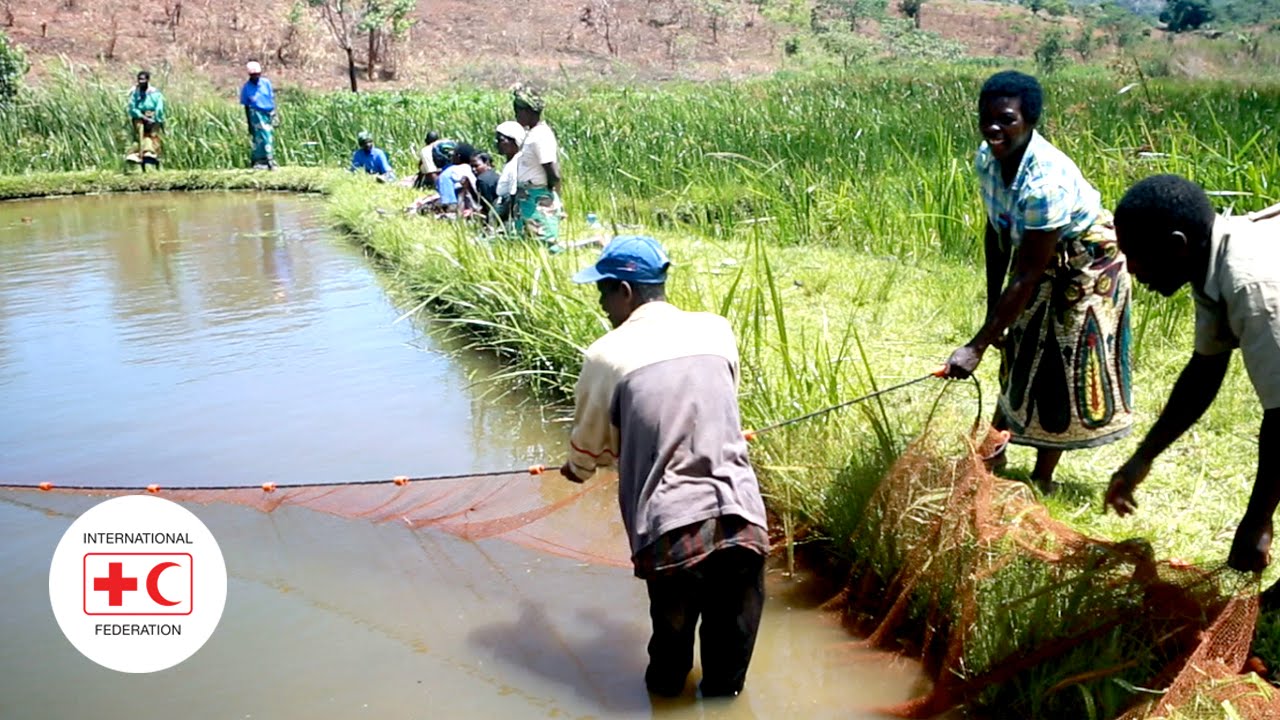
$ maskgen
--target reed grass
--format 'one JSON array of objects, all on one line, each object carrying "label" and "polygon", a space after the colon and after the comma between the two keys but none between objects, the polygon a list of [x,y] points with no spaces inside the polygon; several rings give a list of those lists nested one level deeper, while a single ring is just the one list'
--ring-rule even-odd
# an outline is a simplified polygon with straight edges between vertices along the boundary
[{"label": "reed grass", "polygon": [[[672,301],[683,307],[718,312],[729,318],[738,334],[743,366],[742,413],[748,428],[796,416],[930,370],[980,322],[981,294],[975,265],[939,257],[906,261],[818,245],[777,247],[753,228],[735,233],[658,233],[677,265],[669,286]],[[543,399],[562,400],[570,396],[584,347],[607,330],[591,288],[571,285],[567,277],[595,258],[593,249],[553,256],[522,242],[479,240],[458,225],[397,215],[413,193],[355,179],[335,185],[330,207],[334,221],[365,242],[480,347],[499,353],[516,378]],[[752,450],[770,505],[788,527],[804,527],[838,553],[869,560],[887,575],[902,564],[904,544],[868,515],[868,499],[890,463],[931,418],[936,428],[968,428],[976,410],[971,386],[939,381],[908,390],[881,403],[854,407],[762,436]],[[1066,488],[1047,501],[1055,514],[1088,534],[1114,540],[1145,535],[1158,556],[1183,558],[1212,567],[1220,566],[1252,480],[1252,463],[1238,434],[1240,426],[1261,418],[1248,404],[1252,394],[1239,367],[1233,367],[1222,397],[1191,438],[1184,440],[1143,489],[1141,517],[1124,521],[1100,514],[1100,492],[1109,474],[1133,447],[1133,441],[1068,455],[1060,472]],[[1099,613],[1099,594],[1079,591],[1091,586],[1086,572],[1072,582],[1014,563],[982,589],[990,609],[1024,596],[1038,599],[1015,612],[992,610],[972,638],[966,665],[976,673],[1022,647],[1053,637],[1069,618]],[[1045,689],[1103,666],[1122,666],[1143,654],[1122,631],[1097,638],[1066,659],[1001,685],[983,699],[997,708],[1021,699],[1040,714],[1091,708],[1096,717],[1110,717],[1134,696],[1131,686],[1153,673],[1154,659],[1128,665],[1125,672],[1042,698]],[[1189,322],[1147,335],[1136,381],[1139,402],[1149,408],[1167,393],[1180,360],[1189,355],[1191,330]],[[1220,471],[1210,487],[1184,460],[1188,456]],[[987,389],[987,413],[994,393],[994,362],[979,372]],[[1033,458],[1028,450],[1014,448],[1011,461],[1025,473]],[[1135,597],[1106,597],[1108,608],[1137,607]],[[921,514],[941,498],[922,496]],[[1154,415],[1144,412],[1137,432],[1145,431]],[[1162,312],[1147,305],[1141,296],[1138,312]],[[1169,304],[1176,309],[1191,301],[1184,297]]]},{"label": "reed grass", "polygon": [[23,175],[0,175],[0,201],[49,196],[130,192],[230,190],[263,190],[317,193],[324,192],[334,179],[342,177],[343,173],[326,168],[282,168],[274,172],[257,172],[246,170],[206,170],[166,171],[128,174],[103,170],[66,173],[34,173]]},{"label": "reed grass", "polygon": [[[925,78],[876,72],[862,76],[775,78],[734,84],[568,89],[554,96],[547,113],[564,146],[569,235],[582,231],[578,220],[587,210],[661,238],[677,264],[670,286],[672,300],[683,307],[723,313],[735,325],[742,352],[744,424],[754,428],[929,372],[977,329],[984,305],[979,244],[982,212],[970,164],[976,144],[971,110],[981,78],[972,68],[939,68]],[[479,240],[465,227],[401,214],[413,192],[352,177],[301,173],[298,184],[329,192],[331,219],[370,248],[443,318],[505,363],[510,377],[544,400],[569,397],[585,346],[607,330],[592,289],[572,285],[567,278],[595,257],[590,249],[553,256],[521,242]],[[1067,455],[1058,473],[1064,489],[1045,501],[1055,515],[1088,534],[1112,540],[1144,536],[1159,555],[1215,566],[1222,562],[1252,483],[1259,410],[1237,358],[1219,400],[1193,432],[1162,458],[1139,494],[1140,513],[1126,521],[1100,513],[1100,492],[1154,418],[1191,347],[1190,298],[1164,299],[1138,290],[1135,301],[1135,393],[1140,415],[1134,439]],[[1111,206],[1132,180],[1153,172],[1179,172],[1199,180],[1241,211],[1276,200],[1269,178],[1280,176],[1280,147],[1272,121],[1280,87],[1161,81],[1121,94],[1126,78],[1089,73],[1050,84],[1044,132],[1079,163]],[[869,522],[867,501],[887,466],[928,425],[968,428],[976,410],[970,387],[939,382],[764,435],[752,451],[771,505],[790,527],[806,527],[839,553],[870,558],[889,572],[903,558],[893,542],[861,546],[851,541]],[[283,95],[279,151],[284,164],[344,166],[356,130],[370,128],[404,173],[421,135],[430,127],[482,142],[508,113],[505,96],[485,92],[433,94]],[[0,120],[0,141],[20,151],[0,158],[3,173],[114,166],[123,147],[122,92],[79,76],[75,95],[56,81]],[[173,112],[165,158],[175,183],[246,183],[269,174],[208,172],[245,164],[249,146],[237,108],[224,99],[169,97]],[[979,633],[970,658],[974,670],[1053,630],[1060,618],[1088,611],[1084,597],[1058,596]],[[1023,677],[1004,690],[1033,699],[1067,675],[1131,653],[1123,637],[1110,637],[1039,675]],[[0,196],[52,184],[107,189],[157,181],[97,174],[0,180]],[[1122,684],[1103,679],[1072,691],[1071,706],[1102,717],[1133,695]],[[992,597],[1030,597],[1052,581],[1014,570],[993,580]],[[990,357],[979,372],[991,408],[997,362]],[[1015,447],[1010,458],[1015,471],[1027,472],[1033,454]]]}]

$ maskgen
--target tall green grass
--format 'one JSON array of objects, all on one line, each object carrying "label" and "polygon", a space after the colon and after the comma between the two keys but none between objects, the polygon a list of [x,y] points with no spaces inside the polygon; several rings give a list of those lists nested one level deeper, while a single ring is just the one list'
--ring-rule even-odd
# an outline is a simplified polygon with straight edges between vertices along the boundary
[{"label": "tall green grass", "polygon": [[[973,258],[982,221],[970,165],[978,142],[974,117],[975,94],[987,70],[961,67],[916,68],[899,72],[871,69],[857,76],[808,77],[653,87],[571,87],[552,95],[546,115],[563,142],[566,204],[578,216],[593,210],[618,222],[688,224],[723,235],[745,222],[755,221],[771,242],[833,244],[901,257],[942,255],[958,259]],[[1280,99],[1280,86],[1167,80],[1120,94],[1130,78],[1094,73],[1065,75],[1046,82],[1048,98],[1041,130],[1075,159],[1111,205],[1133,179],[1158,170],[1184,173],[1212,189],[1244,193],[1242,204],[1260,205],[1277,197],[1270,180],[1280,172],[1280,137],[1273,121]],[[432,129],[488,147],[495,125],[511,116],[508,96],[494,91],[464,90],[428,95],[411,93],[313,94],[284,90],[280,92],[279,156],[283,164],[346,166],[358,130],[370,129],[402,173],[412,173],[423,136]],[[128,141],[124,110],[129,82],[67,67],[27,94],[0,119],[0,142],[12,151],[0,158],[0,173],[118,167]],[[167,164],[178,169],[243,167],[248,164],[249,139],[240,107],[186,81],[157,78],[155,84],[168,92]]]},{"label": "tall green grass", "polygon": [[[925,372],[977,322],[982,300],[972,267],[939,258],[913,265],[838,249],[809,246],[775,247],[753,230],[728,238],[659,233],[677,265],[670,282],[671,299],[683,308],[720,312],[733,322],[742,355],[742,414],[748,428],[796,416]],[[515,377],[543,399],[564,400],[571,394],[584,347],[606,331],[593,288],[570,284],[571,273],[594,260],[594,249],[550,256],[535,244],[479,239],[462,226],[394,213],[413,193],[354,178],[334,184],[330,207],[334,221],[367,244],[392,270],[478,347],[499,354]],[[919,536],[917,528],[941,511],[947,493],[935,487],[914,488],[907,520],[884,523],[871,499],[885,470],[909,440],[928,430],[943,438],[968,428],[976,410],[970,386],[939,381],[762,435],[751,451],[770,505],[790,533],[807,527],[809,540],[822,540],[835,552],[867,562],[885,577],[892,577]],[[966,629],[964,673],[977,677],[1018,652],[1079,631],[1080,624],[1138,608],[1138,588],[1112,593],[1107,589],[1129,587],[1121,577],[1091,577],[1089,570],[1051,569],[1036,562],[1009,562],[978,584],[981,614],[975,627]],[[1074,654],[1023,673],[988,690],[978,701],[993,708],[1021,707],[1042,717],[1110,717],[1133,698],[1132,684],[1144,682],[1159,668],[1147,649],[1136,645],[1122,627],[1083,642]],[[1225,541],[1183,536],[1157,515],[1159,554],[1176,554],[1212,565],[1225,553]],[[1097,453],[1070,458],[1063,474],[1074,491],[1058,508],[1095,508],[1096,494],[1079,490],[1081,481],[1118,462],[1124,448],[1115,447],[1099,464]],[[1186,528],[1185,513],[1194,512],[1199,524],[1215,524],[1243,494],[1240,483],[1227,483],[1198,507],[1188,504],[1172,522]],[[1138,374],[1145,399],[1168,390],[1162,368],[1149,364]],[[1227,386],[1232,403],[1215,411],[1218,422],[1240,412],[1235,399],[1247,392],[1236,375]],[[1090,520],[1076,520],[1077,527],[1109,537],[1122,537]],[[958,565],[936,575],[935,581],[966,583]],[[1122,672],[1092,680],[1075,680],[1100,667],[1122,667]],[[923,623],[930,617],[923,598],[915,612]],[[989,389],[994,362],[981,369]],[[1162,336],[1151,336],[1163,349],[1175,343]],[[1189,328],[1175,334],[1173,341],[1189,341]],[[1076,683],[1068,691],[1046,692],[1066,682]]]},{"label": "tall green grass", "polygon": [[[738,333],[743,360],[742,412],[749,428],[792,417],[930,370],[977,328],[983,308],[980,238],[982,211],[970,165],[977,140],[972,108],[983,76],[965,68],[940,68],[925,77],[880,72],[865,76],[775,78],[736,83],[630,88],[572,88],[553,95],[547,114],[564,144],[565,194],[572,235],[586,211],[659,235],[677,263],[670,290],[674,302],[728,316]],[[570,394],[584,347],[606,330],[591,289],[571,285],[568,275],[595,257],[591,249],[553,257],[522,243],[479,241],[461,227],[400,215],[413,192],[352,178],[330,184],[332,217],[370,246],[447,320],[505,361],[511,375],[541,397],[563,399]],[[1191,175],[1243,211],[1277,199],[1270,179],[1280,176],[1280,150],[1274,122],[1280,87],[1162,81],[1121,94],[1129,79],[1091,73],[1050,82],[1043,131],[1078,162],[1110,205],[1141,175],[1169,171]],[[1066,488],[1048,502],[1056,516],[1091,534],[1114,539],[1146,535],[1159,555],[1220,563],[1253,478],[1248,433],[1261,416],[1237,365],[1219,402],[1194,433],[1159,463],[1139,494],[1140,516],[1122,521],[1099,514],[1098,497],[1110,471],[1124,461],[1133,441],[1068,455],[1059,474]],[[770,500],[788,527],[807,526],[845,553],[869,552],[849,539],[866,526],[869,496],[889,462],[928,425],[967,428],[975,409],[967,387],[934,384],[771,433],[752,449]],[[282,92],[279,152],[284,164],[345,166],[356,131],[372,129],[402,172],[413,172],[413,151],[428,128],[483,144],[510,111],[502,94],[467,91],[428,96],[415,94],[315,95]],[[53,80],[0,119],[0,142],[18,150],[0,157],[0,173],[115,167],[127,141],[123,121],[124,88],[81,76]],[[249,145],[240,111],[229,99],[172,92],[167,167],[197,170],[246,165]],[[1135,381],[1141,432],[1147,428],[1190,348],[1188,298],[1165,299],[1140,291],[1136,295]],[[1011,648],[1051,633],[1062,615],[1088,610],[1081,600],[1045,597],[1042,606],[1004,624],[992,622],[972,651],[975,670]],[[1132,694],[1114,682],[1102,681],[1076,693],[1075,703],[1110,709]],[[1014,688],[1030,698],[1089,661],[1088,653]],[[993,578],[993,597],[1031,596],[1045,579],[1012,575]],[[900,559],[889,536],[875,551],[887,570]],[[990,357],[979,372],[991,402],[997,359]],[[1015,448],[1014,468],[1031,458]]]}]

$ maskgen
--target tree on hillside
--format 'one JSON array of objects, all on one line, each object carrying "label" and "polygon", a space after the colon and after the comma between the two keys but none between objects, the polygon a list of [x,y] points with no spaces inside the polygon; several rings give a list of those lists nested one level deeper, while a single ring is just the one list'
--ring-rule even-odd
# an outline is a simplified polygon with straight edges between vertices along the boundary
[{"label": "tree on hillside", "polygon": [[[604,41],[609,54],[616,57],[619,53],[618,35],[622,25],[613,0],[591,0],[580,10],[579,23],[600,36]],[[572,30],[569,37],[572,43]]]},{"label": "tree on hillside", "polygon": [[923,4],[926,0],[899,0],[898,7],[905,17],[913,21],[914,26],[917,30],[921,29],[921,19],[920,15]]},{"label": "tree on hillside", "polygon": [[829,25],[818,37],[819,44],[826,51],[841,58],[844,69],[848,69],[852,65],[868,57],[880,48],[875,41],[848,28],[842,23]]},{"label": "tree on hillside", "polygon": [[358,92],[358,85],[353,43],[353,38],[360,20],[356,0],[307,0],[308,4],[318,12],[339,47],[346,53],[351,92]]},{"label": "tree on hillside", "polygon": [[23,77],[29,68],[25,55],[19,47],[11,42],[5,32],[0,32],[0,108],[8,104],[16,98],[19,92]]},{"label": "tree on hillside", "polygon": [[1044,36],[1034,52],[1034,56],[1040,72],[1047,75],[1055,73],[1065,65],[1067,61],[1065,54],[1066,43],[1065,34],[1061,27],[1053,27]]},{"label": "tree on hillside", "polygon": [[1196,29],[1214,19],[1214,12],[1206,0],[1169,0],[1159,17],[1160,21],[1165,23],[1169,30],[1176,33]]},{"label": "tree on hillside", "polygon": [[729,19],[730,9],[728,3],[723,0],[699,0],[699,5],[707,19],[707,27],[711,32],[713,44],[718,44],[719,34],[725,27]]},{"label": "tree on hillside", "polygon": [[828,17],[835,17],[848,23],[849,30],[856,31],[860,21],[879,17],[883,15],[887,5],[887,0],[820,0],[819,5]]},{"label": "tree on hillside", "polygon": [[368,34],[367,76],[370,81],[375,80],[375,66],[380,63],[389,68],[394,75],[394,53],[395,43],[404,37],[412,24],[410,16],[416,8],[417,0],[365,0],[357,27],[360,31]]},{"label": "tree on hillside", "polygon": [[1053,17],[1061,17],[1069,13],[1070,7],[1067,0],[1024,0],[1023,4],[1031,11],[1034,17],[1042,10]]},{"label": "tree on hillside", "polygon": [[1097,20],[1096,24],[1100,31],[1119,49],[1123,50],[1131,46],[1143,33],[1147,28],[1145,21],[1128,11],[1116,6],[1111,6],[1104,9],[1101,17]]}]

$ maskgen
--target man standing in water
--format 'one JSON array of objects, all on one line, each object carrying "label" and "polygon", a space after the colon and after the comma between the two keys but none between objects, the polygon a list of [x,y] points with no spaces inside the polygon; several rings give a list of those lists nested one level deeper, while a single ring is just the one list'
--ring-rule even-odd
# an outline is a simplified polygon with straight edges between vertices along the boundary
[{"label": "man standing in water", "polygon": [[[1136,509],[1135,488],[1145,479],[1155,458],[1198,421],[1217,395],[1227,371],[1232,349],[1239,348],[1247,371],[1264,411],[1260,432],[1257,475],[1244,516],[1237,527],[1227,564],[1242,572],[1259,572],[1269,564],[1273,532],[1272,519],[1280,499],[1280,220],[1263,213],[1256,217],[1216,216],[1207,194],[1197,185],[1177,175],[1157,175],[1138,182],[1124,195],[1115,212],[1116,233],[1134,279],[1168,297],[1189,283],[1196,306],[1195,351],[1172,389],[1167,405],[1135,453],[1113,476],[1104,503],[1123,517]],[[1274,605],[1280,591],[1274,585],[1263,598]]]},{"label": "man standing in water", "polygon": [[667,697],[682,694],[692,667],[695,626],[701,616],[702,696],[734,696],[742,691],[764,604],[764,562],[769,546],[764,506],[742,432],[737,397],[739,370],[736,340],[727,320],[715,314],[683,311],[665,301],[665,282],[670,261],[653,237],[615,237],[596,262],[573,277],[576,283],[596,283],[602,307],[615,328],[589,346],[575,392],[576,407],[569,459],[560,470],[568,479],[584,483],[600,465],[617,465],[619,476],[619,506],[630,543],[635,575],[647,581],[652,628],[645,682],[651,693]]},{"label": "man standing in water", "polygon": [[143,70],[136,75],[136,87],[130,94],[127,109],[137,146],[126,157],[127,162],[142,165],[144,170],[148,164],[158,167],[161,145],[161,134],[165,121],[165,104],[163,94],[156,88],[149,85],[150,75],[148,71]]},{"label": "man standing in water", "polygon": [[273,88],[269,80],[261,77],[262,67],[257,61],[249,61],[246,67],[249,76],[240,93],[240,101],[245,109],[249,132],[252,139],[251,164],[254,169],[265,169],[274,170],[276,166],[274,159],[274,128],[276,107]]}]

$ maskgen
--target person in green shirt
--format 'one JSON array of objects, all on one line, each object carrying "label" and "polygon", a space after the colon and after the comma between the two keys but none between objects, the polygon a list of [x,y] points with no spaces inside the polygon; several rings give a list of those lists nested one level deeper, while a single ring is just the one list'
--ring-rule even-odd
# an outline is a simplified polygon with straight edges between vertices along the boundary
[{"label": "person in green shirt", "polygon": [[144,166],[150,164],[158,167],[161,147],[161,134],[165,121],[165,106],[163,94],[156,88],[150,86],[150,73],[144,70],[138,73],[136,86],[130,94],[127,109],[134,136],[138,143],[126,157],[126,161]]}]

